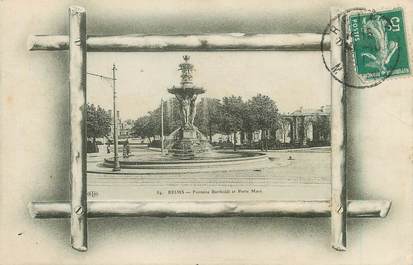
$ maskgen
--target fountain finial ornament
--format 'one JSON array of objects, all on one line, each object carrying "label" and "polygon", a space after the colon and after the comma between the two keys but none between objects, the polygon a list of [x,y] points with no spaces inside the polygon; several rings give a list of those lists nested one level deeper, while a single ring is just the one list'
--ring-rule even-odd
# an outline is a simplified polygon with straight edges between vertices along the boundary
[{"label": "fountain finial ornament", "polygon": [[183,56],[184,62],[180,64],[179,65],[179,69],[181,72],[181,84],[187,84],[192,83],[192,78],[193,78],[192,74],[194,70],[194,66],[190,63],[189,64],[190,57],[189,55],[185,55]]}]

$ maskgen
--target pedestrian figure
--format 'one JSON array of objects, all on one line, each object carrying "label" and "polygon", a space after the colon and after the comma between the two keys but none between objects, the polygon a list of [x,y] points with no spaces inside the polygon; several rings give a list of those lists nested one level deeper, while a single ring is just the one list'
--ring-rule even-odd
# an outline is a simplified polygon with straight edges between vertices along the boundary
[{"label": "pedestrian figure", "polygon": [[123,145],[123,156],[124,158],[128,158],[129,156],[129,151],[130,153],[129,147],[128,140],[126,140]]},{"label": "pedestrian figure", "polygon": [[128,158],[130,155],[130,146],[128,140],[126,142],[126,152]]},{"label": "pedestrian figure", "polygon": [[123,158],[127,158],[126,146],[126,142],[124,142],[123,145]]},{"label": "pedestrian figure", "polygon": [[110,154],[110,144],[108,142],[107,147],[107,153]]}]

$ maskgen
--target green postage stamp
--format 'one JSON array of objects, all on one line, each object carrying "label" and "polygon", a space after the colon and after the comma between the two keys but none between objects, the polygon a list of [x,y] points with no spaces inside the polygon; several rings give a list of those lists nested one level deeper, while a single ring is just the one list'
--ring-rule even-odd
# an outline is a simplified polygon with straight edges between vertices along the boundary
[{"label": "green postage stamp", "polygon": [[352,47],[356,69],[357,73],[367,80],[383,79],[394,76],[409,75],[411,72],[409,62],[407,39],[403,11],[401,8],[397,8],[385,11],[376,11],[365,13],[350,15],[349,20],[349,25],[352,38]]}]

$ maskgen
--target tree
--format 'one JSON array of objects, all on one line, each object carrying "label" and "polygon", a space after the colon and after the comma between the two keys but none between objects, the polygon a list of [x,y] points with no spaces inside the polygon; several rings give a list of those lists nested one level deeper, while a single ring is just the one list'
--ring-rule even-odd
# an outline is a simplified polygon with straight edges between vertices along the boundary
[{"label": "tree", "polygon": [[140,117],[135,121],[133,126],[132,129],[132,133],[135,137],[138,136],[142,138],[148,138],[149,142],[152,142],[151,136],[152,138],[153,134],[151,130],[150,120],[150,116],[149,115],[145,115],[145,116]]},{"label": "tree", "polygon": [[[154,110],[149,112],[145,115],[136,119],[132,128],[132,134],[139,137],[148,139],[151,144],[156,135],[161,135],[161,104]],[[180,121],[178,101],[174,98],[167,101],[163,101],[163,109],[164,135],[168,135],[180,126],[181,121]]]},{"label": "tree", "polygon": [[[264,136],[260,138],[265,140],[265,150],[268,150],[268,133],[270,129],[277,129],[278,109],[274,100],[272,100],[269,96],[258,94],[251,98],[248,102],[248,108],[251,118],[253,122],[252,127],[256,129],[261,131]],[[261,143],[261,149],[264,149],[264,147]]]},{"label": "tree", "polygon": [[148,138],[148,139],[151,144],[157,134],[160,135],[161,133],[161,115],[160,108],[158,108],[153,111],[148,112],[148,114],[144,116],[139,118],[136,120],[132,129],[133,134],[142,138]]},{"label": "tree", "polygon": [[232,133],[234,138],[233,143],[234,151],[236,151],[236,133],[242,129],[243,121],[243,117],[245,110],[245,105],[241,97],[232,95],[231,97],[225,97],[222,99],[221,116],[221,131],[228,135]]},{"label": "tree", "polygon": [[220,117],[221,117],[220,113],[222,106],[220,100],[212,98],[202,98],[200,102],[197,105],[197,110],[194,122],[195,126],[203,133],[208,136],[211,144],[212,142],[212,135],[219,132],[220,122]]},{"label": "tree", "polygon": [[331,131],[330,116],[321,115],[317,115],[316,119],[317,131],[317,140],[319,140],[325,144],[330,144],[330,135]]},{"label": "tree", "polygon": [[169,135],[170,134],[175,130],[180,127],[181,123],[180,113],[178,100],[175,97],[163,102],[164,106],[164,131],[165,135]]},{"label": "tree", "polygon": [[248,145],[251,146],[252,144],[253,137],[253,133],[256,128],[256,123],[254,120],[253,114],[252,116],[251,114],[250,107],[248,103],[244,103],[243,109],[242,124],[242,134],[246,134],[247,135]]},{"label": "tree", "polygon": [[96,147],[96,138],[107,137],[110,132],[111,120],[110,114],[105,110],[98,105],[97,107],[93,104],[88,103],[86,108],[87,112],[87,137],[92,138],[94,147]]}]

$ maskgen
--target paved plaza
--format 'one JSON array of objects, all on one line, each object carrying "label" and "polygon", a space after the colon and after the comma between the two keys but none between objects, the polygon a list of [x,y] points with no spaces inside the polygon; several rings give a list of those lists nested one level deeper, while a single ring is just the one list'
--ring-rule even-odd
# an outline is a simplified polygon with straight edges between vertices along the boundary
[{"label": "paved plaza", "polygon": [[[323,148],[312,148],[292,150],[272,151],[267,152],[270,162],[263,167],[258,166],[240,170],[236,168],[216,170],[205,168],[196,173],[192,171],[186,172],[174,172],[158,174],[156,172],[142,171],[135,169],[123,169],[119,172],[114,172],[110,169],[102,166],[103,159],[112,155],[103,153],[93,154],[88,154],[88,200],[142,200],[146,201],[181,200],[185,201],[192,200],[322,200],[330,198],[330,150],[327,146]],[[133,149],[133,154],[138,157],[149,157],[156,151],[141,147]]]}]

